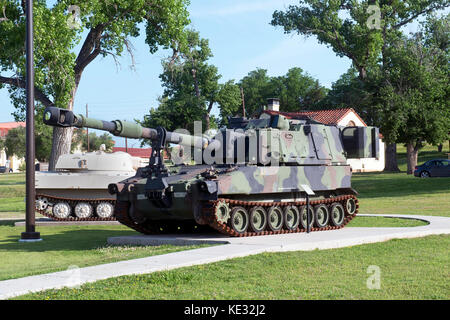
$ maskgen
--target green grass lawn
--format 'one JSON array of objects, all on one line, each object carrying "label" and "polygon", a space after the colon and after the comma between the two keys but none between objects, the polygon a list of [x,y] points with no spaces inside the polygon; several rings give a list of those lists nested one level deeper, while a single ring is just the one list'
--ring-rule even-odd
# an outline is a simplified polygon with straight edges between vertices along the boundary
[{"label": "green grass lawn", "polygon": [[[359,213],[392,214],[438,215],[443,216],[450,216],[450,178],[436,178],[422,179],[406,174],[406,148],[401,144],[397,145],[399,169],[403,171],[399,173],[354,173],[352,177],[352,186],[359,192],[360,208]],[[447,158],[448,144],[446,144],[442,153],[437,152],[437,147],[433,146],[427,145],[419,152],[418,159],[418,164],[422,164],[426,161],[437,158]]]},{"label": "green grass lawn", "polygon": [[74,226],[42,227],[37,228],[44,240],[36,243],[22,243],[18,242],[21,232],[25,231],[23,227],[14,227],[13,222],[0,221],[0,280],[22,277],[32,275],[65,270],[70,266],[74,265],[81,267],[149,256],[196,248],[200,246],[173,246],[169,245],[159,246],[110,246],[105,243],[108,237],[117,236],[136,235],[137,233],[124,226]]},{"label": "green grass lawn", "polygon": [[[232,300],[245,299],[450,299],[449,267],[450,257],[448,249],[450,245],[450,236],[431,236],[426,238],[393,240],[387,242],[337,249],[305,252],[267,253],[204,265],[144,275],[119,277],[84,285],[79,289],[51,290],[19,297],[21,299],[228,299]],[[374,273],[368,273],[369,266],[377,266],[380,271],[380,289],[368,289],[367,280]]]},{"label": "green grass lawn", "polygon": [[376,217],[356,216],[345,228],[352,227],[414,227],[428,225],[428,223],[424,221],[412,219],[389,218],[381,217]]},{"label": "green grass lawn", "polygon": [[[450,236],[434,236],[418,239],[393,240],[388,242],[331,250],[320,251],[264,254],[206,265],[146,275],[121,277],[84,285],[81,290],[72,289],[54,290],[25,296],[19,298],[44,299],[265,299],[449,299],[449,255]],[[85,266],[188,249],[184,247],[109,247],[105,245],[106,237],[136,233],[122,226],[60,227],[37,227],[45,241],[38,243],[17,243],[23,228],[12,227],[11,223],[3,222],[0,226],[0,280],[41,273],[63,270],[72,265]],[[359,192],[360,213],[435,215],[450,216],[450,178],[419,179],[404,173],[357,173],[353,175],[352,186]],[[0,175],[0,218],[23,214],[24,175]],[[424,225],[422,221],[376,217],[357,217],[347,227],[413,227]],[[367,267],[375,264],[381,268],[381,290],[370,290],[366,287]],[[419,164],[428,159],[444,157],[428,146],[419,156]],[[406,170],[405,157],[399,145],[399,165],[402,170]]]},{"label": "green grass lawn", "polygon": [[446,216],[450,216],[450,178],[435,178],[423,179],[401,173],[355,173],[352,178],[352,187],[359,192],[360,213],[391,214],[435,215]]},{"label": "green grass lawn", "polygon": [[13,174],[0,174],[0,217],[3,212],[25,212],[25,173],[15,173]]}]

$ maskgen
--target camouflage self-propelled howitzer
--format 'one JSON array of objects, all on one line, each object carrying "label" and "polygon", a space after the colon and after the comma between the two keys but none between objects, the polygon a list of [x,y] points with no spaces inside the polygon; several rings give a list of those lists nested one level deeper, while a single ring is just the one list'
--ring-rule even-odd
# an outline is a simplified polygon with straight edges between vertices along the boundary
[{"label": "camouflage self-propelled howitzer", "polygon": [[[372,127],[341,127],[325,125],[306,118],[287,119],[280,115],[263,114],[260,119],[233,119],[227,129],[222,129],[214,136],[191,135],[178,132],[169,132],[160,127],[156,129],[144,128],[139,125],[118,120],[110,122],[90,119],[67,110],[50,107],[45,110],[44,121],[48,125],[84,127],[106,130],[117,136],[150,139],[152,143],[152,154],[148,166],[138,169],[135,176],[108,186],[108,191],[116,196],[115,216],[122,223],[144,234],[198,231],[200,226],[209,226],[227,235],[234,236],[248,236],[300,232],[310,229],[316,231],[343,228],[358,212],[357,192],[351,188],[351,167],[346,163],[347,158],[377,158],[379,151],[379,129]],[[169,143],[184,146],[184,155],[172,154],[175,166],[165,167],[161,150]],[[186,165],[183,160],[191,160],[191,150],[196,164]],[[307,207],[307,193],[312,193],[310,200]]]}]

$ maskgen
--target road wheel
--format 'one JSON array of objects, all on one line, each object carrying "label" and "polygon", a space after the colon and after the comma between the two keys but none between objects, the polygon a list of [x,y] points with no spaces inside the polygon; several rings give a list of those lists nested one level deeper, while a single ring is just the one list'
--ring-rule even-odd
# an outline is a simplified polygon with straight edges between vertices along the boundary
[{"label": "road wheel", "polygon": [[250,211],[250,225],[252,230],[257,233],[264,231],[267,225],[267,215],[266,211],[263,207],[259,206],[255,207],[253,207]]},{"label": "road wheel", "polygon": [[283,212],[281,208],[277,206],[274,206],[269,209],[268,214],[268,225],[270,230],[275,232],[280,230],[283,226]]},{"label": "road wheel", "polygon": [[74,209],[75,215],[79,218],[88,218],[92,216],[93,210],[92,206],[89,203],[85,202],[81,202],[77,204]]},{"label": "road wheel", "polygon": [[232,209],[231,214],[231,225],[234,231],[238,233],[238,234],[242,234],[246,232],[249,225],[249,217],[248,213],[246,209],[242,207],[236,207]]},{"label": "road wheel", "polygon": [[[305,205],[300,207],[300,220],[301,226],[305,229],[307,229],[307,206]],[[312,206],[310,206],[309,214],[310,222],[310,227],[312,227],[314,222],[314,211]]]},{"label": "road wheel", "polygon": [[347,214],[352,215],[356,212],[356,202],[354,198],[350,198],[345,201],[346,209]]},{"label": "road wheel", "polygon": [[60,219],[64,219],[69,217],[71,213],[71,208],[69,204],[65,202],[59,202],[54,205],[52,209],[52,212],[54,216]]},{"label": "road wheel", "polygon": [[300,222],[300,214],[298,209],[294,206],[287,206],[284,210],[284,221],[285,227],[289,230],[295,230],[297,229]]},{"label": "road wheel", "polygon": [[329,218],[329,213],[327,205],[321,204],[314,207],[315,222],[316,226],[320,228],[324,227],[328,224]]},{"label": "road wheel", "polygon": [[96,210],[97,215],[101,218],[109,218],[113,216],[114,212],[114,207],[111,203],[107,202],[101,202],[101,203],[97,205]]},{"label": "road wheel", "polygon": [[344,219],[345,213],[343,205],[339,203],[335,203],[331,205],[330,210],[330,219],[333,225],[337,227],[341,226],[344,222]]}]

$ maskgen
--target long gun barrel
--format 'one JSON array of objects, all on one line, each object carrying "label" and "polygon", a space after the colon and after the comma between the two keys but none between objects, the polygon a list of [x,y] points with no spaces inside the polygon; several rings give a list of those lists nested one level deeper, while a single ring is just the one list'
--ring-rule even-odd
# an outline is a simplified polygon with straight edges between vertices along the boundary
[{"label": "long gun barrel", "polygon": [[[141,138],[153,140],[159,140],[159,134],[157,129],[143,127],[139,124],[121,120],[107,121],[100,120],[86,117],[80,114],[75,115],[72,111],[55,107],[47,107],[44,112],[44,123],[51,126],[62,127],[68,127],[89,128],[107,131],[116,136],[131,138]],[[170,143],[178,144],[186,146],[193,146],[196,148],[204,149],[210,144],[209,138],[182,134],[174,132],[166,132],[166,141]]]}]

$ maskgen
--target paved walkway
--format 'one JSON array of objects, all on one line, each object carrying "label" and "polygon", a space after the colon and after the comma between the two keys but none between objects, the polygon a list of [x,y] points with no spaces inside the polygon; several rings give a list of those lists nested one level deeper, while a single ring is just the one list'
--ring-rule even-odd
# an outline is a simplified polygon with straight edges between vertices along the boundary
[{"label": "paved walkway", "polygon": [[[219,235],[175,236],[141,236],[119,237],[107,239],[109,243],[124,244],[173,244],[220,243],[225,245],[184,251],[138,259],[124,261],[41,275],[9,280],[0,281],[0,299],[5,299],[31,292],[62,288],[119,276],[135,274],[144,274],[153,272],[209,263],[266,252],[292,251],[336,248],[385,241],[396,238],[412,238],[440,234],[450,234],[450,218],[442,217],[424,216],[382,215],[386,217],[391,217],[413,219],[418,219],[429,222],[427,226],[400,228],[359,228],[355,227],[338,230],[317,232],[254,237],[246,238],[232,238]],[[359,216],[371,216],[362,214]]]}]

